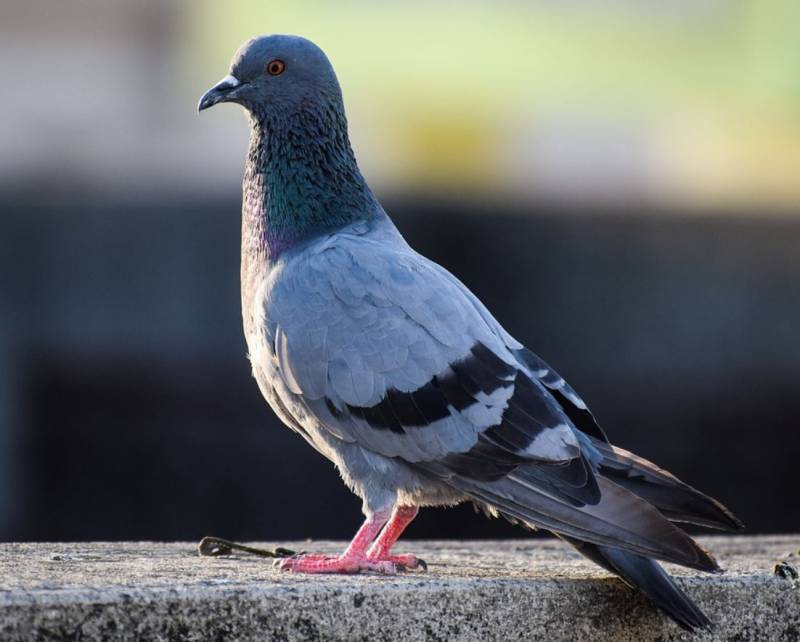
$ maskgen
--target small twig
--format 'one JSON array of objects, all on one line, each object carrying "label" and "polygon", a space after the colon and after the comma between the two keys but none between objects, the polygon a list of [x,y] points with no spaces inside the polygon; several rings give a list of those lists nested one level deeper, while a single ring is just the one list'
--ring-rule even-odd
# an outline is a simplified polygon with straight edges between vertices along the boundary
[{"label": "small twig", "polygon": [[238,551],[262,557],[271,558],[280,558],[289,557],[295,555],[294,551],[280,547],[278,547],[272,551],[248,546],[217,537],[210,536],[206,536],[198,543],[198,551],[200,556],[206,556],[213,557],[230,555],[234,551]]}]

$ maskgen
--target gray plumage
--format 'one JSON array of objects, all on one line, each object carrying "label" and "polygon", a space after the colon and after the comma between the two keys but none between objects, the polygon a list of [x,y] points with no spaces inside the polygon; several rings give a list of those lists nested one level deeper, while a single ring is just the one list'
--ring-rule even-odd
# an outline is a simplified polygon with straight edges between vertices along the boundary
[{"label": "gray plumage", "polygon": [[657,605],[687,628],[707,625],[706,619],[651,558],[717,572],[716,562],[671,521],[731,529],[741,525],[724,507],[648,462],[611,445],[580,397],[555,371],[507,333],[480,301],[454,276],[407,245],[359,173],[348,139],[340,90],[330,63],[316,46],[297,36],[268,36],[247,42],[234,58],[230,76],[201,98],[201,109],[219,102],[238,102],[249,111],[253,131],[243,187],[242,268],[242,314],[253,374],[265,398],[285,423],[336,465],[348,486],[362,498],[366,515],[395,506],[437,506],[473,501],[488,513],[556,532],[592,560],[644,590]]}]

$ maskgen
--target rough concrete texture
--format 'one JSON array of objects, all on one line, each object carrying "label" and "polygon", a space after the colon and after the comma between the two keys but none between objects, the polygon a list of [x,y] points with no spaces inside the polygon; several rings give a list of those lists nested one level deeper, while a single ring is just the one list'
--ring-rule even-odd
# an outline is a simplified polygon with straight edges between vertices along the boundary
[{"label": "rough concrete texture", "polygon": [[[243,555],[220,558],[199,558],[192,543],[0,544],[0,639],[5,640],[383,640],[732,640],[800,640],[800,581],[776,576],[774,566],[782,560],[799,567],[800,536],[772,537],[706,537],[701,541],[716,554],[727,573],[716,577],[670,566],[684,588],[716,624],[714,631],[691,637],[655,611],[645,600],[556,540],[456,542],[408,542],[398,548],[426,558],[430,571],[392,576],[295,576],[274,571],[269,560]],[[339,542],[278,543],[291,548],[333,552],[342,548]]]}]

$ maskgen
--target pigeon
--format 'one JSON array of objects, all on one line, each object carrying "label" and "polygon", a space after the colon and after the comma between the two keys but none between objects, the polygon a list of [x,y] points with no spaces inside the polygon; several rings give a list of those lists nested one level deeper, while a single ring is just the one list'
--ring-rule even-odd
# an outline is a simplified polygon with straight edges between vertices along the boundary
[{"label": "pigeon", "polygon": [[220,103],[238,103],[249,116],[251,135],[244,173],[242,205],[241,286],[243,326],[253,375],[265,399],[283,422],[337,467],[345,483],[363,501],[364,522],[341,555],[299,554],[278,560],[280,570],[305,573],[393,573],[426,567],[414,554],[393,554],[392,547],[421,508],[472,502],[489,516],[500,516],[526,527],[550,531],[631,587],[637,587],[659,608],[688,630],[710,626],[709,620],[655,560],[661,560],[704,571],[721,572],[716,560],[674,523],[681,522],[726,530],[738,530],[743,524],[721,504],[648,461],[612,444],[581,397],[554,369],[510,335],[479,299],[450,272],[410,247],[369,188],[358,167],[351,147],[339,81],[325,53],[308,39],[290,35],[266,35],[249,40],[236,51],[228,74],[200,98],[198,111]]}]

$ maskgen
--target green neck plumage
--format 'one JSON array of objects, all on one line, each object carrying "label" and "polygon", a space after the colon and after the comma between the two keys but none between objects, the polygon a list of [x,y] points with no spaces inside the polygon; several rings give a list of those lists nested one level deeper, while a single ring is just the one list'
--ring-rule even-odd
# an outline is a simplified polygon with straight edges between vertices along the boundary
[{"label": "green neck plumage", "polygon": [[309,104],[306,108],[287,115],[270,116],[254,114],[251,119],[252,131],[244,179],[243,224],[243,249],[266,254],[267,260],[274,260],[283,252],[297,244],[361,220],[368,220],[380,215],[382,210],[359,171],[348,139],[346,118],[341,107],[333,100],[327,105]]}]

